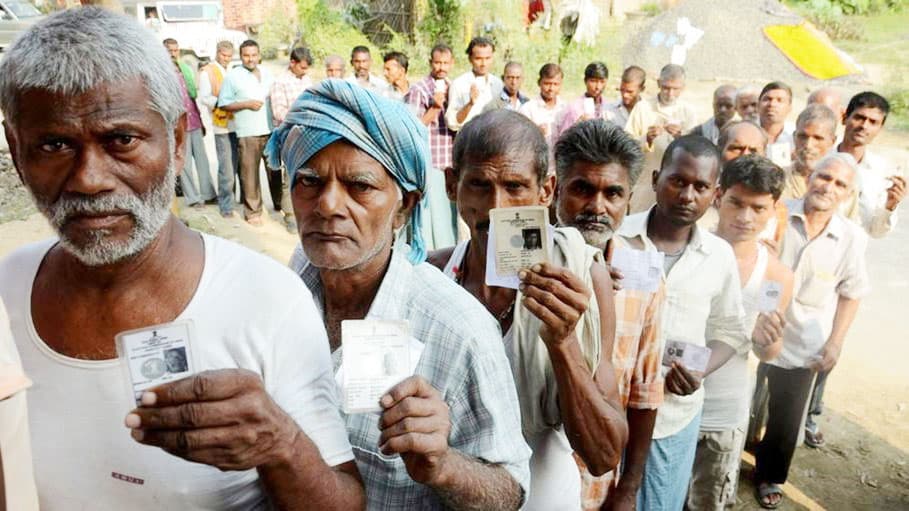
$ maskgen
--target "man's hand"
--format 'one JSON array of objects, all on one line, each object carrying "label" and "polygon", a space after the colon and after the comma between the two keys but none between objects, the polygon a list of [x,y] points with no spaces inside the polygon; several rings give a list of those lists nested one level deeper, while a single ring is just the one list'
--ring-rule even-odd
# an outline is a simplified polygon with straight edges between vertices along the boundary
[{"label": "man's hand", "polygon": [[175,382],[159,386],[143,394],[140,406],[127,415],[125,422],[135,440],[143,444],[159,447],[171,454],[191,461],[213,466],[223,470],[245,470],[280,462],[287,456],[293,456],[293,441],[301,431],[294,421],[268,395],[259,376],[249,371],[240,369],[225,369],[205,372]]},{"label": "man's hand", "polygon": [[776,311],[766,313],[760,313],[757,318],[752,334],[752,342],[760,347],[767,347],[779,341],[782,337],[785,325],[785,321],[782,315]]},{"label": "man's hand", "polygon": [[263,101],[257,100],[249,100],[244,102],[244,108],[249,110],[258,111],[264,105]]},{"label": "man's hand", "polygon": [[907,185],[906,179],[898,174],[889,178],[893,183],[887,191],[886,209],[890,211],[894,211],[902,200],[905,198]]},{"label": "man's hand", "polygon": [[444,106],[447,102],[447,91],[437,91],[433,96],[433,108],[437,108],[439,109],[444,108]]},{"label": "man's hand", "polygon": [[471,84],[470,93],[470,103],[472,104],[476,101],[480,94],[480,91],[475,82]]},{"label": "man's hand", "polygon": [[647,129],[646,140],[648,146],[652,144],[655,138],[659,136],[663,131],[664,128],[661,126],[651,126]]},{"label": "man's hand", "polygon": [[677,362],[673,362],[670,371],[666,374],[665,381],[666,390],[674,394],[682,396],[690,395],[699,389],[701,385],[702,375],[697,372],[689,371],[681,364]]},{"label": "man's hand", "polygon": [[841,345],[838,343],[832,342],[828,340],[820,351],[808,361],[807,367],[818,372],[827,372],[833,369],[837,363],[841,352]]},{"label": "man's hand", "polygon": [[623,289],[621,282],[624,278],[623,273],[615,267],[609,263],[608,267],[610,276],[612,280],[613,284],[613,289],[615,293]]},{"label": "man's hand", "polygon": [[664,128],[667,133],[674,138],[679,138],[682,134],[682,130],[680,124],[667,124]]},{"label": "man's hand", "polygon": [[601,507],[601,511],[635,511],[636,507],[636,491],[632,492],[624,491],[621,482],[618,487],[612,489],[608,492],[607,497],[604,503]]},{"label": "man's hand", "polygon": [[380,400],[380,404],[384,410],[379,421],[381,432],[379,448],[384,455],[400,454],[411,477],[414,481],[431,486],[435,485],[443,473],[442,469],[447,456],[451,453],[448,441],[451,428],[449,408],[438,391],[433,386],[420,376],[411,376],[393,387]]},{"label": "man's hand", "polygon": [[590,300],[591,292],[579,278],[566,269],[547,263],[534,265],[531,269],[518,272],[521,280],[520,290],[524,293],[523,305],[544,323],[539,332],[545,344],[552,346],[560,344],[574,338],[575,326],[587,310]]}]

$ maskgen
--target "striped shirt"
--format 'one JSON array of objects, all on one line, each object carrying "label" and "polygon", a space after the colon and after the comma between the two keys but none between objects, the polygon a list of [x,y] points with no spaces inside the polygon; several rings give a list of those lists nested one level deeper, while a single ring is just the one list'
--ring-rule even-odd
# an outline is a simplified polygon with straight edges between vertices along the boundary
[{"label": "striped shirt", "polygon": [[[390,263],[365,319],[407,320],[413,337],[425,345],[415,372],[433,385],[442,395],[449,408],[451,427],[449,445],[464,455],[492,464],[501,464],[521,486],[526,496],[530,482],[529,461],[531,453],[522,436],[518,399],[498,324],[477,300],[427,262],[414,266],[407,261],[405,254],[393,251]],[[400,456],[384,456],[378,449],[380,434],[377,414],[353,414],[345,416],[349,437],[366,490],[369,509],[443,509],[442,502],[432,489],[411,479]],[[318,268],[312,265],[298,245],[290,264],[311,291],[318,308],[323,309],[323,290]]]}]

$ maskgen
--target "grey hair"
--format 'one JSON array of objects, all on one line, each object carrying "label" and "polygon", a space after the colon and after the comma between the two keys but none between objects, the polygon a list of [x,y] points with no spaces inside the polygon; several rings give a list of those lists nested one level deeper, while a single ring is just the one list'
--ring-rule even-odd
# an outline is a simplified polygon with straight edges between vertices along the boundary
[{"label": "grey hair", "polygon": [[853,156],[849,153],[833,152],[820,159],[815,165],[812,174],[820,170],[825,169],[834,164],[841,164],[851,170],[853,179],[850,189],[854,187],[854,181],[858,171],[857,168],[857,163]]},{"label": "grey hair", "polygon": [[554,149],[558,181],[564,180],[578,160],[598,165],[618,164],[626,170],[629,180],[632,185],[636,182],[643,168],[644,156],[639,142],[613,123],[600,119],[590,119],[578,123],[567,129],[558,140]]},{"label": "grey hair", "polygon": [[339,62],[342,66],[342,68],[345,64],[345,60],[344,62],[343,58],[338,55],[334,54],[330,55],[328,55],[324,60],[324,64],[327,66],[332,63],[335,62]]},{"label": "grey hair", "polygon": [[218,42],[216,46],[216,49],[220,51],[221,50],[228,50],[232,52],[235,50],[234,46],[232,42],[228,40],[223,40],[219,42]]},{"label": "grey hair", "polygon": [[737,101],[739,96],[744,96],[748,95],[759,96],[760,90],[756,87],[752,85],[745,85],[736,90],[736,99]]},{"label": "grey hair", "polygon": [[150,108],[161,115],[170,132],[185,111],[176,70],[173,63],[158,39],[151,31],[129,17],[96,7],[81,7],[58,12],[35,24],[20,36],[8,50],[0,64],[0,108],[7,118],[15,118],[20,95],[29,90],[41,90],[68,96],[82,94],[101,84],[119,84],[139,77],[144,84],[150,97]]},{"label": "grey hair", "polygon": [[673,64],[668,64],[662,68],[660,72],[659,79],[661,81],[673,80],[678,79],[686,79],[686,73],[683,67],[679,65]]},{"label": "grey hair", "polygon": [[809,104],[799,115],[796,122],[797,129],[809,123],[821,122],[829,125],[830,135],[834,138],[838,121],[835,114],[828,106],[821,104]]}]

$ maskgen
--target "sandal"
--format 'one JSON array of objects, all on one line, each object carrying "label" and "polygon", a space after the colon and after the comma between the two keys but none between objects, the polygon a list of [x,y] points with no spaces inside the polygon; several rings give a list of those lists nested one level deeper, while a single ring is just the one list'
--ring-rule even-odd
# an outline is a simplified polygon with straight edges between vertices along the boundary
[{"label": "sandal", "polygon": [[804,435],[804,442],[806,446],[813,448],[822,448],[825,444],[825,439],[823,433],[819,431],[813,431],[806,428]]},{"label": "sandal", "polygon": [[[756,500],[761,507],[765,509],[776,509],[781,505],[783,493],[781,488],[776,483],[761,483],[756,487],[755,492]],[[779,499],[772,503],[768,498],[773,495],[778,495]]]}]

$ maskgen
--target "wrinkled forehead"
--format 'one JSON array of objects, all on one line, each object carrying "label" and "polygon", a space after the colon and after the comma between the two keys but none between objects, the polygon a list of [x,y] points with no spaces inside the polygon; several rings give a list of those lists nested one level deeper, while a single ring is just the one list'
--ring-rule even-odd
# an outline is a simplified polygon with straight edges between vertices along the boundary
[{"label": "wrinkled forehead", "polygon": [[102,83],[84,91],[70,92],[59,92],[41,88],[32,88],[19,92],[16,104],[16,112],[9,116],[9,122],[18,128],[39,128],[47,130],[64,129],[85,123],[106,124],[114,124],[120,122],[148,123],[150,118],[164,119],[159,113],[153,109],[151,96],[141,78],[137,77],[116,84]]}]

